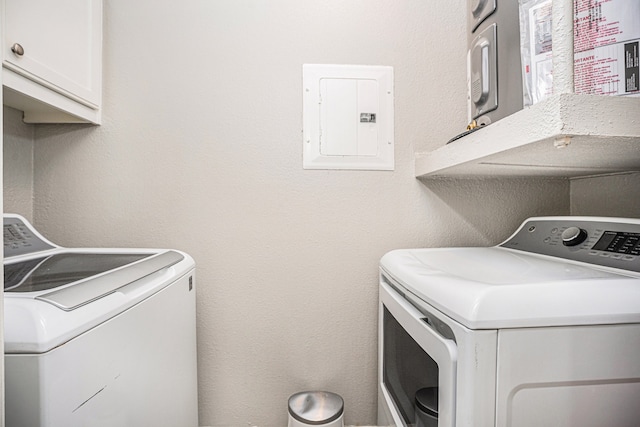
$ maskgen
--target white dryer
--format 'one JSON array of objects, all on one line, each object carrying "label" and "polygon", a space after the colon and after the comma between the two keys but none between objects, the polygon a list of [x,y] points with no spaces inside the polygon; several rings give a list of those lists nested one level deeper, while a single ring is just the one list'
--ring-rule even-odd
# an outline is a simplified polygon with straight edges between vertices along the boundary
[{"label": "white dryer", "polygon": [[392,251],[383,257],[380,264],[379,425],[435,427],[530,427],[551,426],[574,427],[637,427],[640,419],[640,257],[640,219],[575,217],[530,218],[504,243],[495,247],[409,249]]},{"label": "white dryer", "polygon": [[185,426],[198,426],[195,304],[195,263],[189,255],[175,250],[129,249],[71,249],[58,246],[44,238],[22,216],[4,214],[5,414],[7,427],[28,427]]}]

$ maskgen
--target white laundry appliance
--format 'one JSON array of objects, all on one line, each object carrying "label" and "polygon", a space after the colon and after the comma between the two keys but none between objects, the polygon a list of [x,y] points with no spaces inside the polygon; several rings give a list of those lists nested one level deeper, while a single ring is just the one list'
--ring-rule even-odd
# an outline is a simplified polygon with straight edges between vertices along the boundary
[{"label": "white laundry appliance", "polygon": [[601,427],[637,427],[640,423],[640,220],[586,217],[542,217],[527,219],[510,238],[497,247],[410,249],[393,251],[383,256],[380,263],[379,374],[378,425],[434,427]]},{"label": "white laundry appliance", "polygon": [[131,249],[75,249],[63,248],[45,239],[22,216],[4,214],[5,407],[6,427],[107,427],[174,426],[198,427],[195,305],[195,263],[189,255],[175,250]]}]

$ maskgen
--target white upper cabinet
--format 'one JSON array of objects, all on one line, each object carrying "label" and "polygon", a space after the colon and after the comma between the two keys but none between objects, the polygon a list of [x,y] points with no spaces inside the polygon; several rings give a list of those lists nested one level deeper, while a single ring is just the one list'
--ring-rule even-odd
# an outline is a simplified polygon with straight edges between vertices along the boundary
[{"label": "white upper cabinet", "polygon": [[102,66],[102,0],[2,0],[3,32],[2,49],[5,104],[23,110],[26,122],[100,122]]}]

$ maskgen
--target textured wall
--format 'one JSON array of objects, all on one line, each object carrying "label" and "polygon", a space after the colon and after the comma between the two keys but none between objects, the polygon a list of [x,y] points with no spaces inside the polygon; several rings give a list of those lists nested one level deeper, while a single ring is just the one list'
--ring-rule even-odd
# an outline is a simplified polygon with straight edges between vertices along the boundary
[{"label": "textured wall", "polygon": [[33,212],[33,172],[34,126],[22,123],[22,112],[5,106],[3,112],[3,169],[4,189],[3,193],[4,207],[4,212],[21,214],[31,221]]},{"label": "textured wall", "polygon": [[[421,182],[413,177],[413,151],[438,147],[466,126],[465,1],[381,0],[282,0],[156,1],[105,1],[104,125],[100,126],[52,125],[35,127],[34,221],[49,238],[64,245],[175,247],[193,254],[198,266],[198,319],[200,419],[201,425],[282,427],[286,422],[286,400],[291,393],[306,389],[329,389],[346,398],[346,424],[375,424],[376,389],[377,265],[380,255],[393,248],[419,246],[488,245],[504,239],[526,216],[569,213],[567,181],[480,180]],[[303,171],[301,145],[302,63],[393,65],[395,74],[396,170],[392,172]]]},{"label": "textured wall", "polygon": [[619,217],[640,218],[640,173],[635,173],[612,175],[604,177],[576,179],[572,180],[570,185],[571,199],[570,206],[571,214],[578,215],[610,216]]}]

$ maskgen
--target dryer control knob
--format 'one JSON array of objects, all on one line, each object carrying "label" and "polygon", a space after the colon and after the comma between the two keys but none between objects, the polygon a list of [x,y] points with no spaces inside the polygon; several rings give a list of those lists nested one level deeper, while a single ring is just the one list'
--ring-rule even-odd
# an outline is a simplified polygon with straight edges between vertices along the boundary
[{"label": "dryer control knob", "polygon": [[586,231],[578,227],[570,227],[563,231],[561,236],[563,245],[568,246],[575,246],[585,241],[588,235]]}]

